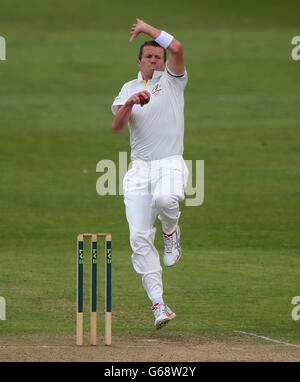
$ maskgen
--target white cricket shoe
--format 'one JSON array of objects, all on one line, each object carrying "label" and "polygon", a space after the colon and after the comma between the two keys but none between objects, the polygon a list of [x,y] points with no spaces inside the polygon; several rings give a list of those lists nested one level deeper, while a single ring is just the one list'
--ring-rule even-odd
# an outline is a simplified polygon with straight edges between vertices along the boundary
[{"label": "white cricket shoe", "polygon": [[158,304],[157,302],[152,308],[152,309],[155,319],[154,325],[157,330],[162,328],[163,327],[168,324],[168,322],[176,317],[176,315],[167,305],[163,304]]},{"label": "white cricket shoe", "polygon": [[178,224],[176,230],[172,233],[168,235],[168,234],[163,233],[164,245],[164,255],[163,257],[165,266],[172,266],[176,264],[179,260],[181,256],[182,252],[179,239],[180,239],[180,229]]}]

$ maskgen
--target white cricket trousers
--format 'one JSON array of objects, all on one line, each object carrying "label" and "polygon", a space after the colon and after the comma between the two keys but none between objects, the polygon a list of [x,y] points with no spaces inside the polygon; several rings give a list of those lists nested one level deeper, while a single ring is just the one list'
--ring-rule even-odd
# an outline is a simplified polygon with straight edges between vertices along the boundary
[{"label": "white cricket trousers", "polygon": [[132,263],[135,270],[142,278],[142,283],[151,301],[163,297],[162,268],[160,262],[160,257],[158,252],[154,245],[155,235],[156,230],[154,224],[157,217],[162,221],[162,231],[170,235],[175,229],[180,215],[179,202],[184,200],[184,189],[186,185],[188,176],[188,170],[182,156],[173,156],[158,160],[146,161],[136,160],[132,161],[132,167],[126,174],[123,181],[124,199],[126,210],[126,215],[129,226],[130,236],[130,243],[132,251]]}]

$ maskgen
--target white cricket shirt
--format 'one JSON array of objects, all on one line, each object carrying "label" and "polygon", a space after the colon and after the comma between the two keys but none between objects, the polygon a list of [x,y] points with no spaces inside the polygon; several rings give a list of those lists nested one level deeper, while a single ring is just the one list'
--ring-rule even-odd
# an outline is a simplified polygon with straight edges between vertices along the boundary
[{"label": "white cricket shirt", "polygon": [[160,159],[175,155],[183,155],[184,123],[184,89],[188,80],[187,72],[179,76],[173,73],[167,68],[163,71],[154,71],[153,78],[146,83],[143,79],[140,71],[137,78],[124,84],[119,94],[115,99],[111,107],[113,114],[117,113],[119,106],[124,105],[129,98],[134,94],[141,91],[146,90],[151,94],[150,102],[142,107],[138,105],[133,106],[129,122],[131,153],[131,160],[143,160],[147,161]]}]

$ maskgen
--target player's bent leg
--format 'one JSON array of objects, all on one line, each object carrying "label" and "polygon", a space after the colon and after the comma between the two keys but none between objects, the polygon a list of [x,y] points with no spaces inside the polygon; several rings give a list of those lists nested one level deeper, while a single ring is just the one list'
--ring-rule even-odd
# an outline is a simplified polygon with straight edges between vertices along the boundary
[{"label": "player's bent leg", "polygon": [[159,213],[159,217],[162,221],[163,234],[164,246],[164,255],[163,257],[165,266],[173,266],[178,262],[181,257],[182,253],[180,242],[180,229],[178,223],[179,218],[180,214],[179,208],[178,197],[175,195],[160,195],[155,197],[155,206]]},{"label": "player's bent leg", "polygon": [[163,258],[165,266],[172,266],[176,264],[180,259],[182,254],[182,250],[180,244],[180,229],[178,224],[176,228],[171,234],[167,234],[163,233],[164,247],[164,254]]},{"label": "player's bent leg", "polygon": [[168,234],[172,233],[176,228],[178,220],[180,216],[179,205],[179,201],[178,196],[170,194],[171,195],[154,195],[153,200],[153,204],[157,210],[159,214],[159,218],[162,222],[163,233],[164,232]]}]

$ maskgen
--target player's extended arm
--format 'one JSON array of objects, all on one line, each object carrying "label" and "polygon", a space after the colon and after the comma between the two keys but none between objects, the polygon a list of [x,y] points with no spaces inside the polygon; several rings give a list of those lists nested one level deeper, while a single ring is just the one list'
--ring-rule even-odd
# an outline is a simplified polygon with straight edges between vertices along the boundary
[{"label": "player's extended arm", "polygon": [[[168,65],[169,69],[175,74],[180,75],[184,73],[185,67],[184,60],[183,47],[181,43],[177,40],[174,37],[171,43],[167,49],[169,50]],[[132,43],[137,36],[141,33],[145,33],[154,39],[157,39],[160,35],[162,31],[152,26],[137,18],[137,23],[133,25],[130,33],[131,35],[130,42]]]},{"label": "player's extended arm", "polygon": [[113,120],[112,127],[112,129],[116,132],[120,132],[125,129],[127,125],[131,115],[132,108],[135,104],[139,104],[142,106],[150,101],[150,93],[147,91],[143,91],[135,94],[128,99],[125,104],[119,107],[118,111]]}]

